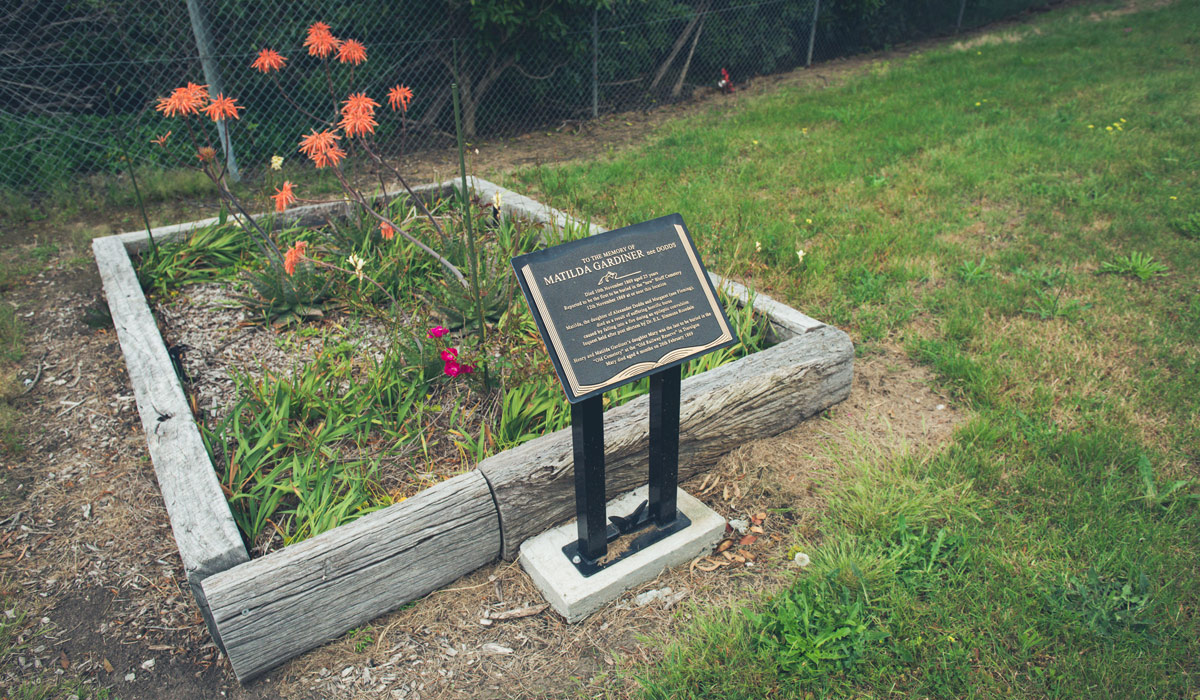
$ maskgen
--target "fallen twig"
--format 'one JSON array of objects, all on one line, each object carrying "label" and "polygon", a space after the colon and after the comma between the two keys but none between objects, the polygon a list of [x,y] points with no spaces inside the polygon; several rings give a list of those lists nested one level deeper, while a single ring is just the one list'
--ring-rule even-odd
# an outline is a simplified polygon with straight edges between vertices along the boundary
[{"label": "fallen twig", "polygon": [[31,392],[41,378],[44,367],[43,363],[49,351],[47,348],[39,359],[35,375],[32,381],[21,393],[22,396]]},{"label": "fallen twig", "polygon": [[547,608],[548,604],[540,604],[487,615],[487,619],[494,621],[499,621],[517,619],[528,617],[539,614]]}]

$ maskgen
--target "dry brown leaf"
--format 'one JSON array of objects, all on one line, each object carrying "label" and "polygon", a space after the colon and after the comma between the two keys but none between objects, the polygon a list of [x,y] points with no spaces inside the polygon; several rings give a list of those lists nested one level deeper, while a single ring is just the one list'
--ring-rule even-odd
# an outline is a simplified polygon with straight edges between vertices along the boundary
[{"label": "dry brown leaf", "polygon": [[749,528],[750,532],[758,534],[766,534],[763,528],[759,526],[753,526]]},{"label": "dry brown leaf", "polygon": [[734,560],[734,555],[732,554],[728,551],[722,551],[721,553],[726,559],[731,561]]},{"label": "dry brown leaf", "polygon": [[766,520],[769,515],[765,512],[760,512],[755,515],[756,519],[761,522]]},{"label": "dry brown leaf", "polygon": [[64,652],[60,651],[60,655],[58,660],[61,667],[65,670],[69,668],[70,664],[68,658]]},{"label": "dry brown leaf", "polygon": [[716,553],[720,553],[730,548],[733,544],[731,540],[724,540],[716,547]]},{"label": "dry brown leaf", "polygon": [[689,572],[694,572],[698,565],[705,557],[701,556],[692,561],[689,567]]},{"label": "dry brown leaf", "polygon": [[748,551],[740,551],[739,554],[749,561],[756,561],[756,556],[752,552]]},{"label": "dry brown leaf", "polygon": [[738,544],[742,546],[750,545],[757,540],[757,535],[746,535],[739,540]]},{"label": "dry brown leaf", "polygon": [[113,673],[114,669],[112,665],[107,658],[102,658],[102,665],[107,673]]},{"label": "dry brown leaf", "polygon": [[701,571],[706,572],[711,572],[716,570],[720,566],[726,564],[723,562],[713,562],[708,566],[699,563],[695,564],[695,568]]},{"label": "dry brown leaf", "polygon": [[731,493],[730,490],[730,486],[726,485],[723,489],[722,496],[723,500],[728,501],[730,498]]}]

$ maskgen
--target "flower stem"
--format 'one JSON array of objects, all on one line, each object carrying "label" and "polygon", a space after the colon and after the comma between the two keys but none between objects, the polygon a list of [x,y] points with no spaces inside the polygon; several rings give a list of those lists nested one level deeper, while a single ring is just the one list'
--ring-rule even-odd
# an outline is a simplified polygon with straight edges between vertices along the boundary
[{"label": "flower stem", "polygon": [[138,204],[146,229],[149,239],[150,247],[153,254],[157,255],[157,246],[153,235],[152,230],[136,178],[133,163],[129,155],[126,136],[124,132],[120,132],[121,136],[120,140],[123,153],[127,166]]},{"label": "flower stem", "polygon": [[365,141],[361,141],[365,152],[377,163],[387,168],[407,192],[414,203],[426,218],[430,220],[442,241],[446,242],[446,235],[440,224],[423,202],[414,192],[398,169],[394,167],[380,156],[367,145]]},{"label": "flower stem", "polygon": [[471,279],[471,283],[479,326],[479,345],[481,349],[486,339],[486,328],[482,305],[482,297],[478,279],[478,263],[473,230],[465,165],[464,143],[462,134],[459,86],[457,82],[451,85],[452,92],[461,181],[462,183],[461,202],[468,246]]},{"label": "flower stem", "polygon": [[277,77],[271,73],[270,78],[286,101],[294,108],[309,117],[321,123],[328,125],[332,127],[334,123],[317,116],[311,112],[298,105],[284,89]]},{"label": "flower stem", "polygon": [[364,211],[381,222],[386,223],[398,232],[406,239],[434,258],[464,286],[468,286],[466,280],[462,273],[455,265],[422,242],[409,234],[397,225],[389,218],[374,210],[367,201],[363,195],[353,188],[338,167],[334,166],[334,173],[343,189],[351,197],[361,206]]}]

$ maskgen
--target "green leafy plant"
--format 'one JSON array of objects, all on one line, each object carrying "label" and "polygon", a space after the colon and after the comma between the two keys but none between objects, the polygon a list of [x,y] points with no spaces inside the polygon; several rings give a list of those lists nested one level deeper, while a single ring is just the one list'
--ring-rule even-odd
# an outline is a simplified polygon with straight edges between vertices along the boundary
[{"label": "green leafy plant", "polygon": [[1090,568],[1084,576],[1065,575],[1061,584],[1045,594],[1046,603],[1051,609],[1069,615],[1099,636],[1109,636],[1122,629],[1141,632],[1149,630],[1153,623],[1147,616],[1152,598],[1149,581],[1143,572],[1131,572],[1123,578],[1101,577],[1094,568]]},{"label": "green leafy plant", "polygon": [[1074,319],[1080,311],[1090,308],[1088,304],[1075,300],[1064,300],[1061,296],[1072,280],[1069,273],[1061,268],[1047,268],[1043,267],[1032,271],[1020,270],[1016,271],[1017,276],[1025,279],[1033,285],[1034,300],[1032,306],[1024,308],[1023,311],[1036,316],[1043,320],[1052,320],[1058,318]]},{"label": "green leafy plant", "polygon": [[886,635],[873,627],[868,615],[864,594],[839,583],[835,572],[826,578],[811,577],[803,579],[787,592],[772,599],[761,612],[749,610],[745,613],[760,651],[774,657],[783,671],[803,679],[811,679],[851,670],[863,656],[868,644]]},{"label": "green leafy plant", "polygon": [[354,643],[355,652],[361,654],[375,642],[372,632],[372,628],[368,626],[364,628],[358,628],[350,630],[347,635]]},{"label": "green leafy plant", "polygon": [[426,380],[421,364],[407,364],[405,344],[396,341],[381,360],[360,363],[352,344],[333,344],[290,376],[269,375],[259,380],[244,375],[236,377],[239,399],[225,418],[202,432],[240,529],[252,543],[270,531],[278,533],[285,543],[308,537],[350,521],[390,502],[376,492],[378,454],[369,458],[345,457],[341,447],[352,446],[351,454],[362,452],[358,447],[374,442],[386,445],[414,443],[420,434],[418,398],[425,394]]},{"label": "green leafy plant", "polygon": [[897,576],[911,586],[928,586],[956,563],[960,563],[965,541],[961,535],[953,534],[944,527],[932,531],[928,523],[924,524],[919,531],[911,527],[904,516],[900,516],[889,546],[889,555],[897,565]]},{"label": "green leafy plant", "polygon": [[1126,256],[1115,258],[1111,261],[1102,263],[1099,271],[1103,274],[1114,274],[1124,276],[1135,277],[1143,281],[1147,281],[1155,277],[1165,276],[1168,272],[1168,268],[1160,262],[1155,261],[1153,257],[1139,252],[1135,251]]},{"label": "green leafy plant", "polygon": [[302,260],[297,264],[294,275],[282,275],[271,265],[247,272],[244,278],[253,290],[253,294],[237,296],[238,300],[259,319],[277,328],[281,328],[308,319],[324,317],[323,305],[333,297],[332,280],[308,260]]},{"label": "green leafy plant", "polygon": [[1181,235],[1194,240],[1200,240],[1200,211],[1196,211],[1179,218],[1172,222],[1174,227]]},{"label": "green leafy plant", "polygon": [[1160,486],[1155,477],[1152,464],[1147,456],[1143,454],[1139,456],[1138,467],[1143,489],[1142,499],[1147,508],[1157,509],[1169,507],[1184,499],[1200,500],[1196,495],[1190,494],[1186,491],[1196,480],[1192,478],[1177,480]]},{"label": "green leafy plant", "polygon": [[497,448],[502,450],[522,443],[546,433],[570,426],[570,409],[562,394],[561,388],[553,377],[545,377],[540,380],[528,380],[508,389],[503,396],[500,415],[495,433]]},{"label": "green leafy plant", "polygon": [[178,239],[160,243],[140,256],[137,267],[138,276],[144,289],[161,294],[188,284],[211,281],[228,275],[240,264],[244,263],[252,247],[246,232],[235,226],[219,223],[195,230]]},{"label": "green leafy plant", "polygon": [[955,271],[958,278],[965,283],[975,283],[988,279],[992,276],[988,271],[988,266],[987,257],[983,256],[977,263],[971,260],[964,261]]}]

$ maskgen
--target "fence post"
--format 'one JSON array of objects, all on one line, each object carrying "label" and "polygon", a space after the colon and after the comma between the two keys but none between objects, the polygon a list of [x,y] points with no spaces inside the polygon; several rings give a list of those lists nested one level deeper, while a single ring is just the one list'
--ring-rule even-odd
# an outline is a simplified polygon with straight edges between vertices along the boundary
[{"label": "fence post", "polygon": [[814,6],[810,30],[805,67],[811,66],[812,57],[817,23],[820,7],[820,0],[814,0]]},{"label": "fence post", "polygon": [[598,8],[593,9],[592,26],[592,42],[593,46],[592,65],[592,119],[598,118],[598,14]]},{"label": "fence post", "polygon": [[[224,93],[220,74],[207,28],[207,24],[198,0],[187,0],[188,12],[206,83],[208,84],[210,94]],[[231,140],[224,120],[217,120],[216,125],[218,133],[218,140],[225,154],[228,172],[234,182],[241,181]]]},{"label": "fence post", "polygon": [[960,5],[959,9],[956,23],[955,32],[957,35],[960,32],[964,15],[966,0],[960,0]]}]

